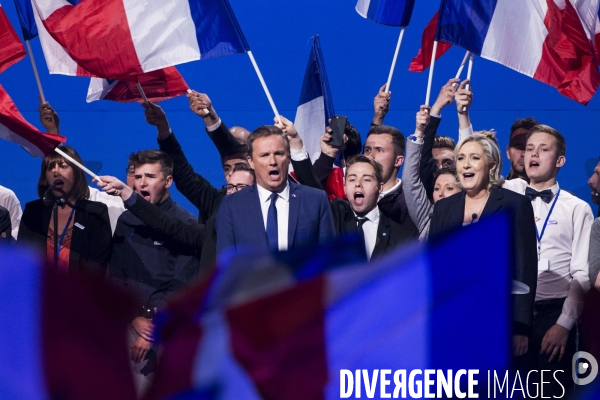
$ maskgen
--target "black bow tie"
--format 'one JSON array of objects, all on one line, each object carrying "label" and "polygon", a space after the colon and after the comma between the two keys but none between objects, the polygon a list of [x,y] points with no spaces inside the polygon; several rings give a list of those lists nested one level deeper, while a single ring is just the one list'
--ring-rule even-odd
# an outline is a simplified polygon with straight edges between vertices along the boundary
[{"label": "black bow tie", "polygon": [[525,196],[529,198],[532,202],[535,198],[539,196],[545,203],[549,203],[552,199],[553,195],[552,191],[549,189],[544,190],[540,192],[530,187],[527,187],[525,192]]}]

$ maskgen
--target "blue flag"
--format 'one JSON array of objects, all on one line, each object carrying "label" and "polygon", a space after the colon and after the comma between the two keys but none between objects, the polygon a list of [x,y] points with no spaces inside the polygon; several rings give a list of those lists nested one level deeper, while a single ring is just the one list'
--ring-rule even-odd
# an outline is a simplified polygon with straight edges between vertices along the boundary
[{"label": "blue flag", "polygon": [[415,0],[358,0],[356,7],[358,14],[367,19],[380,24],[405,27],[409,25],[410,20],[414,6]]}]

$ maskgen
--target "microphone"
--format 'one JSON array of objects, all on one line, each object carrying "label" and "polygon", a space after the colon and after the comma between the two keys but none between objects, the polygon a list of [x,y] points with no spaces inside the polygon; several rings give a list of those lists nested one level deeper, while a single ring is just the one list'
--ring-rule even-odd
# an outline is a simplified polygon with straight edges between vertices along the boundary
[{"label": "microphone", "polygon": [[55,204],[64,208],[64,207],[66,203],[65,199],[63,197],[57,198],[54,194],[52,190],[52,186],[49,186],[47,190],[46,190],[42,199],[45,206],[48,207],[55,205]]},{"label": "microphone", "polygon": [[474,213],[471,215],[472,219],[471,224],[474,223],[478,216],[478,214],[476,213]]}]

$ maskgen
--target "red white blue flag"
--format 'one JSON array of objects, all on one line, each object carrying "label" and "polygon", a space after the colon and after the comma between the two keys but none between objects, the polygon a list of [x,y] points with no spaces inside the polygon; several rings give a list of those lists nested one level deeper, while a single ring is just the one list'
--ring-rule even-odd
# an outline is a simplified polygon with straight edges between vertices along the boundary
[{"label": "red white blue flag", "polygon": [[0,74],[9,67],[24,58],[26,54],[23,45],[14,29],[10,23],[1,5],[0,6]]},{"label": "red white blue flag", "polygon": [[97,77],[109,79],[141,74],[186,62],[248,51],[249,47],[227,0],[171,0],[158,2],[150,0],[84,0],[75,6],[64,0],[32,0],[41,21],[50,34],[66,51],[77,64]]},{"label": "red white blue flag", "polygon": [[41,132],[31,124],[25,120],[8,94],[1,85],[0,88],[0,138],[18,144],[33,156],[40,157],[44,157],[52,152],[60,144],[65,142],[67,138],[60,136]]},{"label": "red white blue flag", "polygon": [[409,24],[414,6],[415,0],[358,0],[355,8],[359,15],[374,22],[385,25],[406,27]]}]

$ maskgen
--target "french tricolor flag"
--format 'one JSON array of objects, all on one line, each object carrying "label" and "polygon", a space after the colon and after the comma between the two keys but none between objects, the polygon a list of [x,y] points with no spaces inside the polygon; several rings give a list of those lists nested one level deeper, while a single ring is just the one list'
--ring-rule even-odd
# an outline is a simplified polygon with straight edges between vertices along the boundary
[{"label": "french tricolor flag", "polygon": [[67,52],[78,65],[95,76],[108,79],[141,74],[186,62],[248,51],[249,47],[227,0],[172,0],[159,2],[150,0],[84,0],[75,6],[65,0],[32,0],[41,21],[49,33]]},{"label": "french tricolor flag", "polygon": [[523,1],[519,0],[483,0],[476,2],[468,2],[460,0],[443,0],[441,5],[436,40],[458,45],[484,58],[497,62],[528,76],[557,88],[560,93],[583,104],[588,103],[600,84],[599,64],[594,45],[599,6],[599,0],[578,1],[574,0]]},{"label": "french tricolor flag", "polygon": [[313,43],[306,68],[295,119],[294,124],[302,136],[305,148],[312,160],[315,161],[320,153],[320,140],[323,135],[328,124],[329,119],[334,115],[334,109],[323,57],[320,44],[319,35],[313,36]]},{"label": "french tricolor flag", "polygon": [[[136,78],[148,100],[155,103],[182,95],[186,94],[189,87],[181,75],[175,67],[167,67],[167,68],[150,72],[137,76]],[[139,91],[136,82],[104,79],[100,78],[91,78],[86,99],[87,103],[99,100],[108,100],[120,102],[144,102],[144,97]]]},{"label": "french tricolor flag", "polygon": [[[368,265],[345,258],[347,251],[353,257],[357,250],[337,243],[283,260],[281,255],[261,256],[242,254],[233,257],[215,280],[216,288],[208,289],[208,295],[198,296],[199,290],[190,291],[179,304],[171,306],[166,316],[170,321],[163,328],[164,360],[170,360],[157,375],[149,399],[178,399],[195,394],[198,398],[217,399],[337,399],[341,397],[361,398],[356,388],[356,370],[367,370],[369,388],[362,378],[358,383],[363,396],[371,398],[385,392],[381,380],[373,382],[374,371],[406,369],[404,394],[406,398],[409,373],[414,370],[435,369],[441,370],[480,369],[481,397],[487,392],[485,370],[506,371],[510,358],[510,249],[507,219],[497,215],[442,239],[435,239],[428,244],[414,243]],[[453,263],[446,255],[462,245],[474,241],[478,243],[467,257]],[[494,241],[479,240],[493,232]],[[387,395],[394,390],[393,380],[387,387]],[[356,242],[349,241],[356,248],[365,247]],[[486,260],[486,268],[481,268],[481,260]],[[459,386],[464,390],[466,376]],[[184,354],[177,364],[177,354]],[[354,385],[349,383],[354,374]]]},{"label": "french tricolor flag", "polygon": [[359,15],[374,22],[385,25],[405,27],[409,24],[414,6],[415,0],[358,0],[355,8]]},{"label": "french tricolor flag", "polygon": [[0,6],[0,41],[1,45],[0,50],[0,74],[9,67],[24,58],[26,54],[23,45],[14,29],[10,23],[1,5]]},{"label": "french tricolor flag", "polygon": [[66,141],[66,137],[41,132],[31,124],[27,122],[19,111],[14,103],[2,86],[0,86],[0,138],[17,144],[24,148],[30,155],[42,158],[54,151],[57,146]]}]

